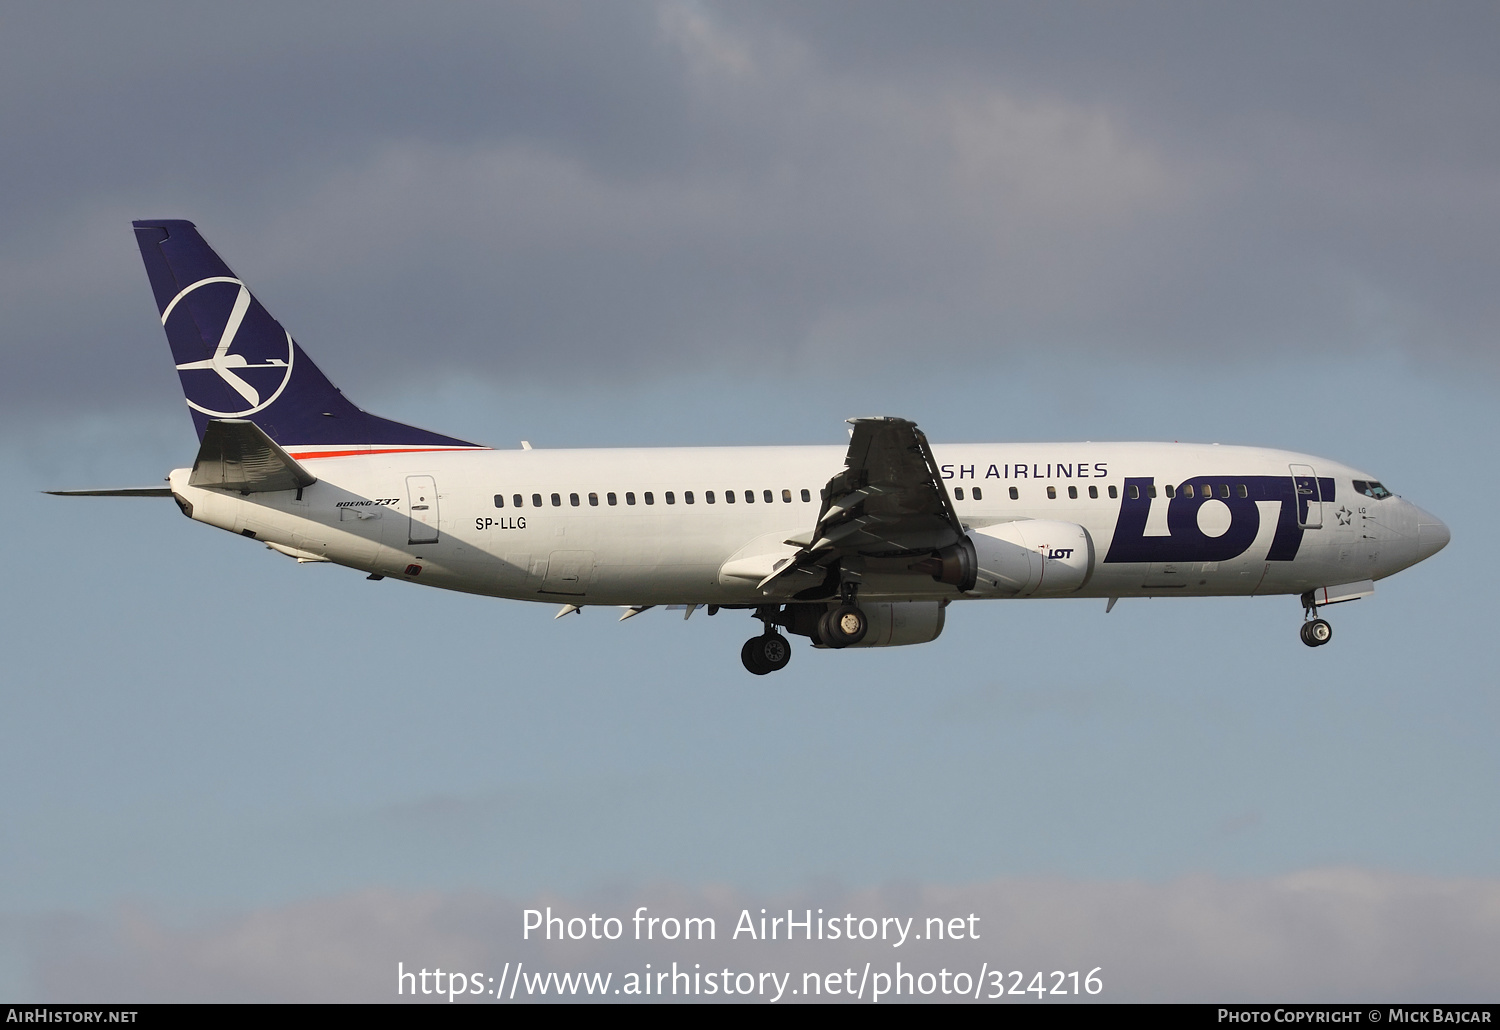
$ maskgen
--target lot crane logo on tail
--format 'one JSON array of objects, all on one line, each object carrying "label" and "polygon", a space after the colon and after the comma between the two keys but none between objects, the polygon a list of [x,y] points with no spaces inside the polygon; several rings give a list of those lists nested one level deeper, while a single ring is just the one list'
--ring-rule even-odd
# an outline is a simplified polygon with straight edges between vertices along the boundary
[{"label": "lot crane logo on tail", "polygon": [[[246,354],[232,350],[247,316],[258,306],[246,286],[235,277],[213,276],[191,284],[174,297],[161,316],[162,325],[171,333],[173,316],[190,321],[205,340],[213,337],[210,330],[219,326],[217,346],[209,358],[179,363],[175,366],[179,373],[212,372],[216,377],[183,374],[181,378],[189,407],[213,418],[241,418],[265,409],[279,397],[291,380],[296,351],[289,336],[284,330],[278,333],[248,333],[246,346],[255,351],[275,350],[273,354]],[[234,410],[223,410],[226,388],[248,405]]]}]

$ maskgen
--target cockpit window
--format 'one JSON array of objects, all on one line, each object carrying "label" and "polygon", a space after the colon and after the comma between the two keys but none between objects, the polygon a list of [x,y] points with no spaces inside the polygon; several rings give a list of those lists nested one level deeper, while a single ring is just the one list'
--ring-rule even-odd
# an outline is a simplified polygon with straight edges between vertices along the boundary
[{"label": "cockpit window", "polygon": [[1357,492],[1375,499],[1383,499],[1395,496],[1378,481],[1363,481],[1355,480],[1352,485]]}]

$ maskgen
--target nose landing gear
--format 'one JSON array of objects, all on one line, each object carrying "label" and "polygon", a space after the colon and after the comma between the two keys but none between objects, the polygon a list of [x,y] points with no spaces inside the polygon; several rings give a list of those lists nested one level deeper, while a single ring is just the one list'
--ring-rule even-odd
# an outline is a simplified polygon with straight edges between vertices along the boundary
[{"label": "nose landing gear", "polygon": [[1332,635],[1332,627],[1327,621],[1320,618],[1316,618],[1304,623],[1301,628],[1300,633],[1303,643],[1310,647],[1317,647],[1330,642]]},{"label": "nose landing gear", "polygon": [[1302,595],[1305,621],[1300,630],[1300,635],[1303,643],[1310,647],[1319,647],[1329,642],[1334,634],[1331,625],[1325,620],[1316,616],[1317,606],[1313,591]]}]

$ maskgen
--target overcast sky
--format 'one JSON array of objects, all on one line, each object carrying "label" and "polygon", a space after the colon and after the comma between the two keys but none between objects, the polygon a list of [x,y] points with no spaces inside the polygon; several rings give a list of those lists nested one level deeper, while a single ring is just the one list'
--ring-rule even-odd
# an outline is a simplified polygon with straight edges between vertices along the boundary
[{"label": "overcast sky", "polygon": [[[1355,354],[1375,344],[1493,378],[1500,309],[1491,286],[1499,242],[1500,83],[1492,59],[1500,18],[1493,5],[1274,4],[1206,9],[1197,5],[627,4],[321,5],[8,5],[0,54],[5,294],[8,405],[84,397],[119,405],[165,375],[137,359],[145,304],[120,219],[188,216],[226,250],[288,324],[363,384],[413,374],[377,357],[420,353],[424,373],[525,381],[646,379],[665,370],[834,371],[879,360],[1000,361],[1014,354],[1096,354],[1214,367],[1308,348]],[[93,340],[97,380],[71,374],[76,340]]]},{"label": "overcast sky", "polygon": [[[1500,376],[1500,11],[1492,4],[548,3],[494,4],[7,4],[0,12],[0,467],[16,489],[3,519],[6,744],[0,756],[0,995],[8,999],[385,999],[395,964],[606,961],[594,952],[529,952],[516,932],[524,906],[704,908],[855,904],[905,916],[952,904],[986,912],[998,943],[960,957],[1031,968],[1111,964],[1110,998],[1491,998],[1500,949],[1497,715],[1490,641],[1494,415]],[[437,594],[286,560],[182,519],[169,503],[45,499],[45,487],[148,484],[191,459],[195,445],[128,222],[188,217],[353,400],[381,414],[503,446],[838,442],[850,415],[915,417],[934,440],[1195,438],[1290,447],[1367,468],[1454,527],[1450,549],[1332,616],[1339,639],[1314,653],[1296,641],[1296,599],[1046,604],[960,606],[937,643],[837,656],[802,648],[774,683],[749,680],[736,660],[748,619],[653,613],[621,626],[600,610],[554,624],[545,607]],[[610,953],[625,965],[669,952]]]}]

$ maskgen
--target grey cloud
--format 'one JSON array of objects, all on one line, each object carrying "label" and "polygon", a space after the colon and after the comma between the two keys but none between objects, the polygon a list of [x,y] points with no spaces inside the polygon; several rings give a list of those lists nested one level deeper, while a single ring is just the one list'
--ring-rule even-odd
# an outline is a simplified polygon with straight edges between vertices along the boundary
[{"label": "grey cloud", "polygon": [[[1243,882],[1195,876],[1163,884],[1042,879],[1004,879],[953,887],[898,885],[856,892],[830,887],[767,898],[724,888],[671,886],[513,900],[488,894],[408,894],[371,890],[183,925],[135,909],[92,922],[75,917],[33,921],[27,939],[41,999],[76,1001],[395,1001],[396,964],[498,976],[505,963],[524,962],[530,970],[642,972],[645,965],[792,971],[796,974],[862,968],[930,971],[1023,970],[1023,987],[1037,971],[1101,968],[1102,1000],[1299,1001],[1476,1001],[1490,999],[1500,947],[1500,881],[1428,878],[1333,867]],[[978,940],[909,940],[905,943],[732,940],[742,910],[758,921],[762,907],[771,915],[822,909],[824,916],[916,917],[912,929],[921,933],[926,919],[977,916]],[[626,930],[623,941],[522,941],[522,910],[550,906],[560,917],[617,916]],[[712,943],[633,942],[629,919],[640,905],[657,917],[713,916],[718,935]]]},{"label": "grey cloud", "polygon": [[1456,8],[1448,18],[1401,6],[1041,8],[662,3],[647,5],[506,4],[419,11],[398,5],[263,6],[235,11],[172,5],[12,8],[0,58],[7,236],[0,244],[0,299],[9,314],[4,395],[11,406],[159,393],[170,377],[124,222],[139,216],[190,216],[351,393],[412,375],[526,379],[651,377],[665,371],[829,374],[929,360],[988,362],[1035,350],[1214,365],[1309,349],[1387,348],[1494,374],[1498,76],[1480,39],[1494,38],[1491,8]]},{"label": "grey cloud", "polygon": [[315,167],[366,152],[383,140],[411,137],[446,143],[525,137],[618,169],[660,152],[663,134],[651,126],[674,121],[683,97],[670,63],[658,60],[655,20],[648,7],[526,3],[456,6],[439,15],[398,4],[268,4],[252,10],[157,2],[125,9],[103,3],[60,11],[42,3],[9,10],[0,80],[5,86],[0,125],[19,144],[6,150],[8,183],[29,187],[27,212],[37,218],[36,198],[65,203],[80,190],[114,192],[164,178],[194,193],[236,193],[261,204]]}]

